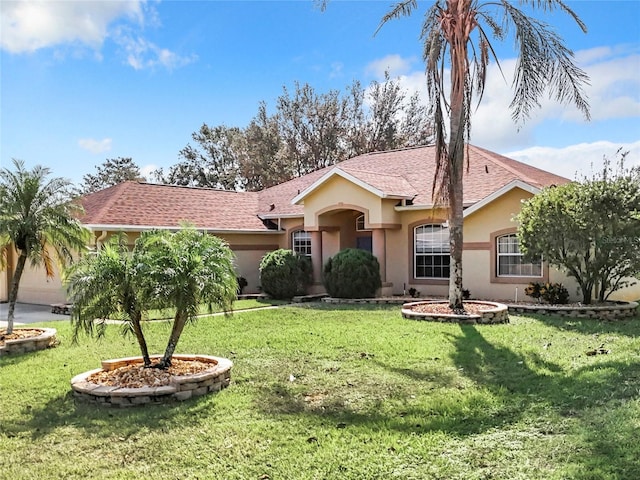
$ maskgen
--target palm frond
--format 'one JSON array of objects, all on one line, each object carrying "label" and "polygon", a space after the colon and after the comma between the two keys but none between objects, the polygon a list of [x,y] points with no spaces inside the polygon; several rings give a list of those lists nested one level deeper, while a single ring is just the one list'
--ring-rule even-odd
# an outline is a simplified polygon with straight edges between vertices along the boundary
[{"label": "palm frond", "polygon": [[541,9],[544,11],[552,11],[558,8],[559,9],[572,17],[572,18],[583,32],[586,33],[587,31],[587,26],[580,18],[566,3],[561,0],[520,0],[520,4],[528,4],[534,8]]},{"label": "palm frond", "polygon": [[[519,48],[519,54],[513,81],[514,97],[511,106],[513,119],[518,123],[529,117],[533,108],[540,108],[540,100],[544,97],[547,90],[561,103],[574,103],[584,115],[586,119],[590,119],[588,100],[583,88],[589,82],[586,73],[573,63],[573,52],[567,48],[559,35],[546,24],[530,17],[506,0],[502,0],[505,11],[515,27],[516,42]],[[557,2],[534,2],[548,7],[548,4]]]},{"label": "palm frond", "polygon": [[417,8],[418,4],[417,0],[405,0],[395,4],[389,12],[383,16],[378,27],[375,32],[374,35],[378,33],[381,28],[390,20],[399,18],[404,16],[408,16]]}]

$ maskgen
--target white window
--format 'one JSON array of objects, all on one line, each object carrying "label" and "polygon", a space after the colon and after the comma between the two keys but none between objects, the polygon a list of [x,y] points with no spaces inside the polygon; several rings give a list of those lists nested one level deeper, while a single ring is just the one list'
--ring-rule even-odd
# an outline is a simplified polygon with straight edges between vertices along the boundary
[{"label": "white window", "polygon": [[447,227],[439,224],[431,224],[414,227],[414,278],[429,278],[444,279],[449,278],[450,266],[450,256],[449,233]]},{"label": "white window", "polygon": [[523,255],[520,251],[518,238],[516,234],[509,234],[497,237],[497,276],[508,277],[542,277],[542,261],[541,259],[534,262],[528,263],[523,260]]},{"label": "white window", "polygon": [[292,250],[299,255],[306,256],[311,256],[311,233],[301,230],[292,233]]},{"label": "white window", "polygon": [[363,213],[356,218],[356,231],[367,231],[369,230],[365,228],[365,217]]}]

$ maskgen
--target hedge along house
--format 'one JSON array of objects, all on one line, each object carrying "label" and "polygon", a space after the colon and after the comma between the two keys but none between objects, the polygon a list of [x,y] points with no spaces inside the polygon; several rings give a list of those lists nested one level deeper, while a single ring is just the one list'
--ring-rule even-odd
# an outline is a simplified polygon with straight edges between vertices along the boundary
[{"label": "hedge along house", "polygon": [[[311,258],[314,274],[313,292],[322,292],[322,267],[328,258],[345,248],[354,247],[370,251],[379,259],[383,284],[381,295],[403,294],[413,287],[424,296],[446,296],[448,291],[449,251],[446,211],[434,203],[431,193],[435,167],[435,148],[428,146],[365,154],[259,192],[235,192],[210,189],[126,182],[86,196],[82,200],[86,211],[82,221],[93,233],[93,245],[98,247],[111,235],[124,231],[132,244],[142,231],[156,228],[179,229],[184,221],[226,240],[236,254],[237,275],[247,278],[245,292],[256,293],[260,290],[259,263],[265,252],[286,247]],[[524,298],[524,288],[532,281],[561,281],[575,294],[575,284],[540,260],[532,263],[524,262],[519,252],[514,217],[520,210],[520,203],[548,186],[566,183],[567,179],[474,146],[469,146],[469,167],[464,176],[464,222],[463,283],[474,298],[514,300],[517,289],[520,300]],[[45,284],[43,272],[27,271],[23,278],[18,301],[45,304],[63,302],[66,296],[58,278]],[[6,299],[10,274],[9,269],[0,282],[0,293]]]}]

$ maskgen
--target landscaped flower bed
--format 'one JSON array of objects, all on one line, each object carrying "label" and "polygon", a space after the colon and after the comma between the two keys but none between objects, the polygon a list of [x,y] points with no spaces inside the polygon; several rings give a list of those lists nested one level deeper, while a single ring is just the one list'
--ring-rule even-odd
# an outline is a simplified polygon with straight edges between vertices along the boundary
[{"label": "landscaped flower bed", "polygon": [[[172,360],[179,362],[193,362],[210,364],[210,367],[196,373],[189,373],[184,370],[177,375],[171,375],[171,369],[167,374],[161,370],[143,369],[141,357],[123,358],[103,361],[101,369],[92,370],[76,376],[70,381],[75,397],[81,401],[107,406],[128,407],[146,404],[159,404],[174,401],[182,401],[198,396],[219,391],[229,385],[232,362],[225,358],[202,355],[173,355]],[[139,367],[140,371],[138,378],[145,377],[149,380],[142,386],[129,386],[133,380],[122,381],[123,376],[112,376],[119,379],[114,383],[107,380],[101,373],[114,371],[121,368],[127,368],[132,366]],[[158,359],[162,356],[153,356],[152,359]],[[129,372],[131,377],[136,372]],[[143,375],[146,373],[158,375]]]},{"label": "landscaped flower bed", "polygon": [[31,328],[29,329],[14,329],[15,338],[5,338],[0,344],[0,356],[8,354],[19,354],[33,351],[42,350],[56,345],[56,329],[50,328]]},{"label": "landscaped flower bed", "polygon": [[586,305],[558,305],[536,304],[509,304],[508,307],[509,312],[515,314],[535,314],[554,315],[563,317],[582,318],[589,318],[607,320],[616,320],[634,317],[637,313],[638,303],[618,301],[619,302],[607,302],[606,304]]},{"label": "landscaped flower bed", "polygon": [[402,310],[403,317],[408,319],[428,321],[473,324],[485,324],[508,323],[509,321],[507,306],[496,302],[478,301],[463,302],[468,314],[455,314],[450,310],[448,301],[429,301],[413,302],[404,304]]}]

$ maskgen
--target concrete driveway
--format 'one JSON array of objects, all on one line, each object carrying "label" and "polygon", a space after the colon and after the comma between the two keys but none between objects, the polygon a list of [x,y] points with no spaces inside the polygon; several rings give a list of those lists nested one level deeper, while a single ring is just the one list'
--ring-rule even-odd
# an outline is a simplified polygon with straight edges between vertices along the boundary
[{"label": "concrete driveway", "polygon": [[[69,320],[69,315],[55,314],[51,313],[51,307],[48,305],[40,305],[21,303],[17,303],[14,312],[14,324],[19,325],[60,320]],[[0,303],[0,328],[5,328],[7,325],[8,303]]]}]

